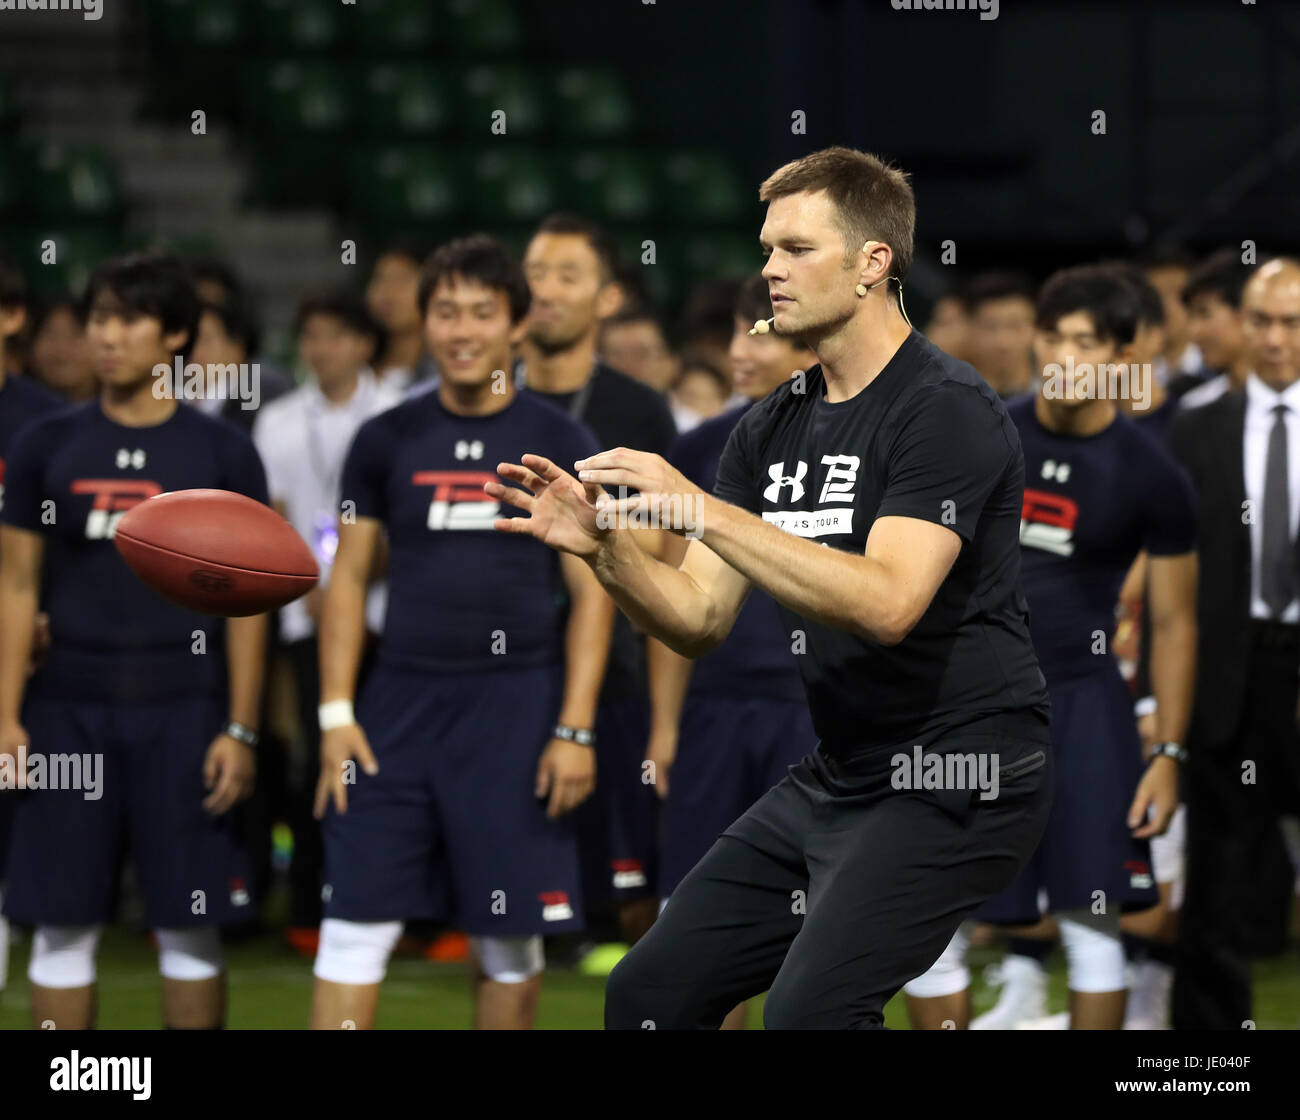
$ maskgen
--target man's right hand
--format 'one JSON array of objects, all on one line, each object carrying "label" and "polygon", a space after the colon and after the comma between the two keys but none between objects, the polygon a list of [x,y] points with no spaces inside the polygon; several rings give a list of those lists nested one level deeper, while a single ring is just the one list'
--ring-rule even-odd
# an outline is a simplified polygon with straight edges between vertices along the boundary
[{"label": "man's right hand", "polygon": [[15,788],[20,789],[25,788],[25,766],[20,766],[17,756],[17,752],[20,746],[29,746],[28,736],[24,728],[17,721],[0,725],[0,755],[7,755],[14,759],[12,764],[15,777]]},{"label": "man's right hand", "polygon": [[494,481],[484,484],[484,491],[491,496],[525,511],[528,517],[497,518],[492,526],[499,531],[527,534],[554,549],[589,559],[597,553],[610,530],[599,525],[596,504],[603,492],[599,485],[582,483],[547,459],[534,455],[523,455],[521,464],[499,463],[496,471],[503,478],[524,486],[523,490]]},{"label": "man's right hand", "polygon": [[316,819],[323,819],[328,805],[332,798],[336,812],[345,813],[347,809],[346,786],[355,782],[345,780],[345,776],[354,776],[355,768],[349,765],[355,760],[367,774],[375,775],[379,768],[360,724],[353,723],[321,734],[321,769],[316,790],[313,813]]}]

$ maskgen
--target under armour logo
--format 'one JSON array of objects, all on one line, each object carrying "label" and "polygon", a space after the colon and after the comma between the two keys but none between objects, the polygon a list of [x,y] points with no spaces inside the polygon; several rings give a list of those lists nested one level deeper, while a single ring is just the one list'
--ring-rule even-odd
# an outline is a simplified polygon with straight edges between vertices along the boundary
[{"label": "under armour logo", "polygon": [[121,447],[116,453],[115,462],[117,469],[123,470],[129,467],[139,470],[144,468],[146,460],[145,452],[141,449],[129,450]]},{"label": "under armour logo", "polygon": [[455,456],[459,461],[468,458],[477,460],[482,458],[484,451],[484,446],[481,440],[468,441],[464,440],[457,440],[454,449]]},{"label": "under armour logo", "polygon": [[763,490],[763,496],[766,501],[777,502],[782,488],[788,486],[792,488],[791,501],[798,501],[803,497],[805,490],[802,481],[807,472],[807,463],[801,460],[796,464],[795,475],[784,475],[785,461],[779,461],[770,465],[768,469],[769,476],[773,481]]},{"label": "under armour logo", "polygon": [[1043,463],[1041,471],[1042,478],[1055,481],[1063,484],[1068,481],[1071,469],[1068,463],[1058,463],[1050,459]]}]

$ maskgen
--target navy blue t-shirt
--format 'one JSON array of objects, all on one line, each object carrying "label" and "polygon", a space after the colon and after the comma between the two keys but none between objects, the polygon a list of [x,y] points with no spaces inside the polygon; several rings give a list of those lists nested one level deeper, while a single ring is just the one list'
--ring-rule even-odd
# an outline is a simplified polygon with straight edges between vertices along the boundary
[{"label": "navy blue t-shirt", "polygon": [[[758,589],[752,589],[741,609],[725,642],[694,662],[688,696],[721,695],[804,702],[805,696],[792,646],[794,639],[784,626],[777,603]],[[748,403],[705,421],[676,440],[667,457],[676,468],[705,491],[713,492],[718,465],[732,430],[753,404]]]},{"label": "navy blue t-shirt", "polygon": [[499,461],[518,462],[524,453],[544,455],[571,472],[573,462],[598,450],[592,434],[557,408],[523,389],[504,410],[487,416],[462,416],[445,409],[436,391],[416,396],[362,424],[355,437],[342,472],[342,510],[383,523],[389,542],[389,584],[386,619],[378,653],[380,662],[436,672],[466,672],[563,663],[563,629],[568,601],[556,551],[528,536],[495,531],[491,523],[498,517],[522,516],[524,511],[491,498],[482,489],[487,480],[501,481],[495,471]]},{"label": "navy blue t-shirt", "polygon": [[121,701],[180,695],[225,687],[224,623],[169,602],[134,575],[111,540],[121,515],[140,501],[160,493],[197,488],[215,488],[241,493],[264,503],[268,500],[264,469],[248,435],[233,425],[181,405],[163,424],[136,428],[115,423],[95,401],[37,419],[20,433],[7,458],[3,523],[44,535],[41,607],[50,617],[51,648],[30,687],[47,688],[68,699]]},{"label": "navy blue t-shirt", "polygon": [[1171,455],[1122,414],[1095,436],[1075,437],[1051,432],[1037,419],[1033,397],[1008,409],[1021,434],[1026,476],[1021,531],[1023,585],[1030,609],[1030,630],[1046,680],[1053,686],[1116,666],[1110,651],[1119,591],[1135,558],[1143,548],[1152,556],[1181,555],[1195,550],[1196,530],[1195,500],[1189,479]]},{"label": "navy blue t-shirt", "polygon": [[5,464],[11,444],[19,431],[30,421],[41,415],[69,407],[67,402],[31,380],[10,375],[5,377],[0,387],[0,499],[2,501]]},{"label": "navy blue t-shirt", "polygon": [[897,515],[945,526],[961,538],[961,551],[924,614],[903,641],[889,647],[781,608],[787,631],[804,630],[807,650],[797,658],[822,749],[837,755],[887,755],[914,745],[931,746],[957,728],[1003,713],[1022,713],[1047,721],[1049,703],[1028,632],[1027,608],[1020,586],[1019,518],[1024,480],[1020,441],[1000,399],[977,372],[912,331],[876,378],[848,401],[828,402],[820,364],[786,383],[748,410],[733,430],[720,464],[714,494],[808,540],[860,555],[876,518]]}]

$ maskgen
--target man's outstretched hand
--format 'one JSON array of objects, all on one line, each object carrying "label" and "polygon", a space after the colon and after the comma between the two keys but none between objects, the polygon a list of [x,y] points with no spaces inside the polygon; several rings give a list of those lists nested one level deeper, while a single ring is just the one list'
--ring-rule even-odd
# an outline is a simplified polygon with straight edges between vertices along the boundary
[{"label": "man's outstretched hand", "polygon": [[552,548],[584,558],[594,555],[599,549],[607,531],[598,526],[596,503],[603,493],[598,484],[585,485],[544,457],[524,454],[521,464],[499,463],[496,472],[503,478],[523,486],[524,490],[493,481],[484,484],[485,492],[495,498],[525,511],[526,517],[498,518],[492,524],[496,530],[530,535]]}]

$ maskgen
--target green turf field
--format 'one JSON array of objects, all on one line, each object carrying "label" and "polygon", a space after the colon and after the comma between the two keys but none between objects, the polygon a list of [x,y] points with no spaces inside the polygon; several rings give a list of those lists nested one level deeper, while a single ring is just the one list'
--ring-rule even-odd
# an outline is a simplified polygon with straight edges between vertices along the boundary
[{"label": "green turf field", "polygon": [[[266,936],[229,946],[231,1029],[278,1029],[303,1027],[307,1021],[312,980],[309,961],[293,953],[274,937]],[[471,1020],[470,992],[463,967],[408,959],[394,960],[380,1000],[378,1027],[390,1029],[453,1029],[467,1027]],[[155,955],[145,937],[116,927],[105,934],[100,959],[100,1027],[149,1030],[158,1026],[158,984]],[[544,1029],[593,1029],[601,1026],[603,980],[560,971],[547,974],[537,1026]],[[1256,1023],[1260,1029],[1300,1029],[1300,955],[1293,949],[1285,956],[1255,964]],[[0,1030],[28,1027],[27,939],[23,937],[11,952],[9,985],[0,995]],[[983,983],[983,966],[997,958],[996,951],[979,949],[971,951],[977,1013],[991,1007],[998,993]],[[1052,991],[1049,1011],[1065,1009],[1064,965],[1058,951],[1052,962]],[[887,1025],[899,1029],[908,1028],[901,997],[887,1007]],[[761,1014],[753,1012],[750,1025],[761,1026]]]}]

